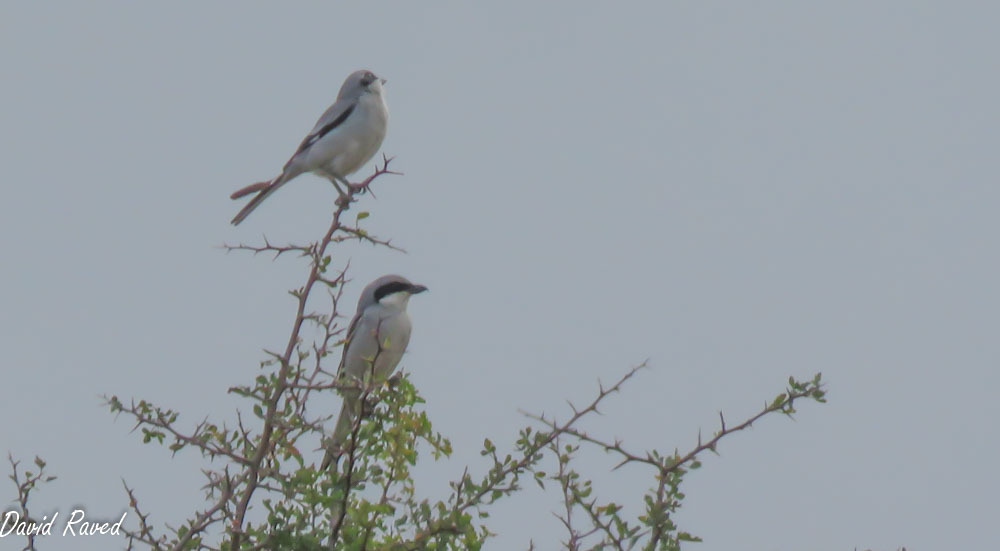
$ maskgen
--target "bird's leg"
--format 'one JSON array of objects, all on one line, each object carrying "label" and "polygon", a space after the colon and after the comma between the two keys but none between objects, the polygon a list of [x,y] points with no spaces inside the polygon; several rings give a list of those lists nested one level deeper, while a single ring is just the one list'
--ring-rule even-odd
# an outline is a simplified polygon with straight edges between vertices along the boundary
[{"label": "bird's leg", "polygon": [[333,185],[337,191],[339,196],[343,197],[347,195],[341,188],[338,184],[338,179],[342,179],[338,176],[334,175],[328,179]]},{"label": "bird's leg", "polygon": [[[335,174],[331,179],[339,194],[336,204],[339,206],[345,206],[353,200],[353,195],[358,189],[345,178]],[[347,192],[344,192],[337,184],[338,181],[346,187]]]}]

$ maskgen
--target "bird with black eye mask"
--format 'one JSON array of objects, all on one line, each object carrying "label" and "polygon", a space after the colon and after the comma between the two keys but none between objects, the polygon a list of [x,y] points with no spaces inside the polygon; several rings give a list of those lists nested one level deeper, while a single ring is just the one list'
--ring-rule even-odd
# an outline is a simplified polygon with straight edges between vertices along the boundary
[{"label": "bird with black eye mask", "polygon": [[325,443],[326,453],[320,468],[324,471],[331,463],[335,465],[345,451],[345,446],[361,411],[362,383],[381,384],[393,374],[404,353],[409,342],[412,325],[406,308],[412,296],[427,290],[425,286],[412,283],[404,277],[396,275],[385,275],[368,284],[361,293],[356,314],[350,323],[337,378],[343,386],[339,392],[343,398],[343,404],[332,435]]}]

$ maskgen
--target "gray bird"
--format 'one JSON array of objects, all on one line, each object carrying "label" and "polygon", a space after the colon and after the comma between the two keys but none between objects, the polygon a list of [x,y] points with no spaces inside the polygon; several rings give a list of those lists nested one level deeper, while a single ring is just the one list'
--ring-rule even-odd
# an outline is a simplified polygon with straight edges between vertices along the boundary
[{"label": "gray bird", "polygon": [[272,180],[249,185],[233,193],[230,198],[237,199],[256,192],[256,196],[231,220],[232,224],[238,225],[265,199],[289,181],[304,173],[311,172],[329,179],[341,195],[345,194],[336,183],[348,185],[346,177],[359,169],[375,155],[382,143],[387,131],[388,109],[384,98],[383,85],[386,81],[367,70],[359,70],[348,76],[340,89],[335,103],[326,110],[283,168],[281,174]]},{"label": "gray bird", "polygon": [[338,382],[346,385],[357,384],[357,389],[347,388],[341,389],[343,404],[333,434],[325,443],[327,450],[320,468],[324,470],[332,463],[336,464],[343,452],[360,411],[361,382],[368,381],[373,384],[381,384],[392,375],[405,351],[410,338],[411,322],[406,309],[411,296],[428,290],[425,286],[412,283],[405,278],[397,275],[385,275],[365,286],[358,303],[357,313],[350,324],[338,373]]}]

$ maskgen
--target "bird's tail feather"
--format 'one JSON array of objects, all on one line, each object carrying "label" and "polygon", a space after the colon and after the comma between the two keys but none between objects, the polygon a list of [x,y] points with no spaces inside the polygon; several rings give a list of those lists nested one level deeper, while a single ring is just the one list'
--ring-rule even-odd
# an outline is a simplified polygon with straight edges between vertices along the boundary
[{"label": "bird's tail feather", "polygon": [[250,194],[258,192],[271,184],[274,180],[264,181],[255,183],[244,187],[231,194],[231,199],[238,199]]},{"label": "bird's tail feather", "polygon": [[327,450],[321,464],[320,470],[324,470],[331,464],[336,465],[344,451],[344,446],[347,442],[354,427],[354,414],[346,396],[335,426],[333,434],[327,442]]},{"label": "bird's tail feather", "polygon": [[260,203],[288,181],[288,178],[283,174],[268,182],[260,182],[252,184],[234,192],[231,196],[232,199],[237,199],[255,192],[257,193],[230,222],[234,225],[238,225],[254,210],[260,205]]}]

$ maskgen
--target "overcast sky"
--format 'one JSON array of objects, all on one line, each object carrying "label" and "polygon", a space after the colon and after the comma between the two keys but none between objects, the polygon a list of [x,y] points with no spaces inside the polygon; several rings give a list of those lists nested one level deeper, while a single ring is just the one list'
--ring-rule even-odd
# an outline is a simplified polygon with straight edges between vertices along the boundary
[{"label": "overcast sky", "polygon": [[[432,288],[410,303],[415,330],[403,365],[423,394],[436,428],[453,438],[454,457],[421,472],[420,486],[434,496],[467,465],[480,470],[482,437],[509,444],[525,421],[518,409],[566,414],[565,400],[591,399],[599,378],[607,383],[648,357],[650,366],[586,428],[639,448],[684,449],[715,428],[719,409],[731,420],[747,416],[783,389],[786,378],[824,372],[830,403],[803,405],[795,421],[769,417],[749,432],[731,438],[688,479],[679,526],[704,538],[697,550],[985,549],[996,546],[1000,339],[999,33],[1000,6],[993,2],[852,1],[660,2],[640,5],[520,2],[368,5],[53,3],[4,2],[0,8],[0,163],[3,169],[0,278],[0,452],[47,459],[58,480],[39,491],[34,511],[68,511],[82,504],[93,517],[118,518],[127,505],[120,478],[133,485],[155,521],[177,522],[201,503],[201,458],[141,444],[124,417],[115,421],[101,405],[102,393],[150,399],[183,412],[182,422],[231,419],[237,402],[225,389],[253,379],[264,348],[283,347],[295,310],[287,290],[301,285],[307,269],[303,261],[223,253],[223,242],[313,240],[326,228],[335,192],[321,179],[305,175],[284,188],[237,229],[227,223],[240,206],[227,197],[235,188],[274,176],[353,69],[369,68],[386,78],[391,121],[383,149],[406,176],[383,179],[358,208],[373,212],[367,227],[406,248],[409,254],[349,245],[336,260],[351,263],[350,305],[366,282],[383,273],[401,273]],[[561,536],[556,497],[530,489],[496,509],[492,549],[554,548]],[[639,503],[638,490],[653,483],[640,468],[611,472],[599,453],[588,471],[604,494]],[[71,541],[50,536],[41,549],[107,550],[110,540]],[[15,495],[9,482],[0,488],[4,503]]]}]

